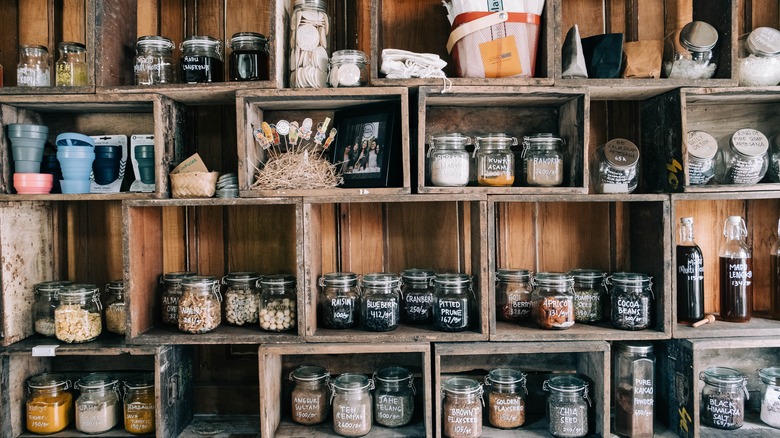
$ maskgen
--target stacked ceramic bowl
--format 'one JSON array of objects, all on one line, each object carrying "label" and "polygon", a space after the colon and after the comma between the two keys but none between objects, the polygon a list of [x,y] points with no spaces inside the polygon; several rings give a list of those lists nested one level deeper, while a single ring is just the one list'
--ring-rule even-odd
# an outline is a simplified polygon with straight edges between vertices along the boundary
[{"label": "stacked ceramic bowl", "polygon": [[52,188],[53,175],[40,173],[45,144],[48,136],[48,127],[43,125],[27,124],[9,124],[7,130],[12,149],[14,164],[14,187],[19,194],[48,194]]},{"label": "stacked ceramic bowl", "polygon": [[63,133],[58,135],[56,141],[57,149],[57,158],[59,162],[63,178],[60,182],[61,188],[63,194],[78,194],[89,193],[90,189],[90,174],[92,170],[92,166],[96,156],[95,152],[94,141],[88,136],[76,133]]}]

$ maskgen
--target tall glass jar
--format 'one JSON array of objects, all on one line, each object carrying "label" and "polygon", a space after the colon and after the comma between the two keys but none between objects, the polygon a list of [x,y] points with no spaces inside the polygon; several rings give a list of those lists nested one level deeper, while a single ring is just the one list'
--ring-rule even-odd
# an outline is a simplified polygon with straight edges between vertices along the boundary
[{"label": "tall glass jar", "polygon": [[320,292],[318,299],[318,323],[320,327],[331,329],[346,329],[355,327],[359,321],[360,307],[360,290],[356,274],[349,272],[336,272],[323,275],[319,280]]},{"label": "tall glass jar", "polygon": [[611,316],[611,323],[616,328],[624,330],[643,330],[651,327],[654,296],[652,289],[652,278],[648,275],[639,273],[617,272],[608,278],[607,283],[610,288]]},{"label": "tall glass jar", "polygon": [[513,185],[515,178],[515,168],[514,155],[510,148],[518,144],[517,138],[508,136],[504,134],[490,134],[487,136],[475,138],[476,159],[477,167],[477,181],[480,186],[497,186],[501,187]]},{"label": "tall glass jar", "polygon": [[767,171],[769,158],[768,156],[769,142],[764,134],[754,129],[740,129],[731,136],[728,147],[720,149],[720,156],[718,162],[718,169],[719,182],[723,184],[755,184],[762,180]]},{"label": "tall glass jar", "polygon": [[361,318],[364,330],[382,332],[395,330],[399,326],[400,320],[400,278],[396,275],[388,273],[365,274],[362,280]]},{"label": "tall glass jar", "polygon": [[340,50],[333,53],[330,63],[329,84],[332,87],[349,87],[364,86],[368,85],[368,58],[364,52],[356,50]]},{"label": "tall glass jar", "polygon": [[175,82],[175,73],[173,57],[172,53],[174,48],[174,44],[170,39],[160,36],[143,36],[138,38],[136,45],[136,55],[134,61],[134,76],[136,85],[150,85],[167,84]]},{"label": "tall glass jar", "polygon": [[596,149],[594,168],[599,170],[593,173],[594,185],[596,193],[632,193],[638,187],[638,165],[640,154],[638,147],[631,141],[621,138],[615,138]]},{"label": "tall glass jar", "polygon": [[490,371],[485,378],[485,384],[487,388],[487,409],[489,417],[489,423],[494,427],[502,429],[512,429],[522,426],[525,421],[525,398],[527,393],[526,384],[526,375],[516,370],[504,368],[499,368]]},{"label": "tall glass jar", "polygon": [[269,47],[268,40],[263,34],[252,32],[240,32],[233,34],[230,40],[230,46],[232,50],[229,60],[230,79],[233,81],[246,81],[269,80]]},{"label": "tall glass jar", "polygon": [[745,399],[749,397],[746,385],[747,379],[741,372],[735,369],[724,367],[710,367],[700,373],[699,379],[704,381],[704,386],[701,393],[701,421],[703,425],[725,430],[733,430],[741,428],[744,422],[745,406]]},{"label": "tall glass jar", "polygon": [[327,2],[323,0],[295,0],[291,18],[290,49],[290,87],[295,88],[323,88],[327,86],[330,51],[329,37],[330,21],[327,10]]},{"label": "tall glass jar", "polygon": [[260,310],[260,291],[257,284],[261,277],[257,272],[234,272],[228,274],[222,278],[222,284],[227,286],[223,292],[224,302],[224,313],[225,321],[229,324],[238,326],[242,326],[246,324],[257,324],[259,320],[258,314]]},{"label": "tall glass jar", "polygon": [[436,186],[455,187],[467,185],[469,181],[470,163],[471,159],[465,147],[471,144],[471,138],[461,133],[442,133],[431,137],[429,141],[430,147],[428,151],[428,172],[431,183]]},{"label": "tall glass jar", "polygon": [[702,131],[689,131],[687,135],[687,150],[688,164],[687,168],[689,185],[704,185],[710,182],[715,175],[716,163],[716,157],[718,150],[717,140],[713,136],[706,132]]},{"label": "tall glass jar", "polygon": [[56,73],[56,86],[88,86],[88,71],[86,59],[86,48],[84,44],[73,42],[62,42],[58,44],[59,58],[55,65]]},{"label": "tall glass jar", "polygon": [[161,298],[161,319],[164,324],[174,326],[178,326],[178,303],[181,296],[181,281],[187,277],[195,276],[196,272],[185,271],[177,272],[166,273],[161,277],[160,282],[163,287]]},{"label": "tall glass jar", "polygon": [[75,413],[76,429],[82,433],[93,434],[105,433],[117,425],[120,411],[120,398],[118,384],[118,379],[108,374],[102,373],[92,373],[83,377],[75,383],[74,388],[82,392],[75,402]]},{"label": "tall glass jar", "polygon": [[125,284],[123,280],[115,280],[106,285],[106,297],[105,310],[106,326],[107,330],[113,333],[123,335],[126,333],[126,314],[127,316],[125,301]]},{"label": "tall glass jar", "polygon": [[101,306],[99,289],[95,285],[89,284],[75,284],[62,288],[59,293],[59,304],[55,310],[55,334],[57,339],[69,343],[80,343],[94,340],[101,334],[102,328]]},{"label": "tall glass jar", "polygon": [[401,276],[402,280],[401,307],[401,321],[405,323],[420,324],[432,323],[433,314],[432,309],[434,294],[434,290],[432,282],[435,275],[434,270],[412,268],[404,270]]},{"label": "tall glass jar", "polygon": [[573,279],[569,274],[559,273],[541,272],[534,277],[534,287],[532,295],[532,318],[539,327],[546,329],[568,329],[575,324]]},{"label": "tall glass jar", "polygon": [[780,428],[780,367],[769,367],[758,370],[758,375],[762,384],[760,393],[761,399],[760,417],[761,421],[770,426],[776,428]]},{"label": "tall glass jar", "polygon": [[181,75],[181,82],[190,84],[201,83],[222,82],[224,79],[224,64],[222,52],[222,41],[218,39],[207,36],[190,36],[183,41],[181,45],[182,54],[180,63]]},{"label": "tall glass jar", "polygon": [[50,61],[48,50],[45,46],[23,44],[19,46],[19,62],[17,66],[17,85],[20,87],[46,87],[51,85]]},{"label": "tall glass jar", "polygon": [[442,392],[443,396],[442,407],[442,431],[444,436],[448,438],[477,438],[482,436],[482,402],[483,386],[476,380],[466,377],[452,377],[442,383]]},{"label": "tall glass jar", "polygon": [[472,281],[470,275],[458,273],[444,273],[434,275],[434,291],[433,314],[434,328],[441,331],[452,332],[458,332],[468,330],[471,323],[472,292]]},{"label": "tall glass jar", "polygon": [[780,84],[780,30],[769,27],[759,27],[750,32],[739,37],[738,44],[737,76],[740,86],[774,86]]},{"label": "tall glass jar", "polygon": [[38,434],[52,434],[63,430],[67,428],[73,415],[73,399],[71,394],[68,390],[72,383],[60,374],[43,373],[31,377],[27,380],[26,417],[26,427],[27,431]]},{"label": "tall glass jar", "polygon": [[579,377],[572,375],[559,375],[544,381],[543,389],[549,392],[547,400],[547,411],[549,418],[549,425],[548,430],[551,435],[557,438],[570,438],[586,436],[589,430],[588,421],[590,401],[588,394],[588,384]]},{"label": "tall glass jar", "polygon": [[295,383],[291,394],[292,412],[291,417],[294,422],[304,425],[312,425],[319,424],[327,420],[329,409],[329,389],[330,375],[326,369],[320,366],[303,365],[298,367],[290,373],[289,379]]},{"label": "tall glass jar", "polygon": [[608,298],[605,282],[605,274],[603,271],[590,269],[576,269],[567,273],[573,278],[574,308],[575,323],[593,323],[600,322],[603,318],[603,311],[605,307],[605,302]]},{"label": "tall glass jar", "polygon": [[540,186],[545,187],[562,185],[564,178],[564,157],[559,148],[564,144],[563,139],[559,138],[553,134],[549,133],[542,133],[524,137],[522,159],[523,157],[523,166],[524,184],[531,186]]},{"label": "tall glass jar", "polygon": [[613,343],[614,355],[613,380],[612,389],[615,406],[614,425],[614,432],[620,435],[635,438],[652,438],[654,433],[655,356],[652,343],[646,342],[617,342]]},{"label": "tall glass jar", "polygon": [[296,280],[294,276],[282,274],[263,276],[259,281],[262,291],[262,295],[260,303],[260,329],[279,332],[292,330],[297,328],[297,303]]},{"label": "tall glass jar", "polygon": [[719,273],[720,319],[727,322],[749,322],[752,316],[753,304],[753,263],[752,252],[747,240],[748,233],[745,221],[739,216],[729,216],[724,225],[723,233],[724,239],[719,249]]},{"label": "tall glass jar", "polygon": [[196,334],[211,332],[221,324],[221,294],[219,288],[219,280],[211,276],[192,276],[181,279],[182,294],[178,304],[178,327],[181,332]]},{"label": "tall glass jar", "polygon": [[34,287],[35,300],[33,306],[34,329],[36,333],[46,336],[55,336],[55,325],[54,312],[59,303],[59,292],[65,287],[74,284],[70,281],[49,281],[38,283]]},{"label": "tall glass jar", "polygon": [[496,272],[496,309],[497,313],[496,318],[501,321],[516,323],[523,323],[531,320],[531,295],[532,291],[531,282],[531,274],[529,270],[519,269],[501,269]]},{"label": "tall glass jar", "polygon": [[413,374],[408,369],[397,366],[390,366],[379,369],[373,376],[376,388],[374,395],[374,407],[375,423],[387,427],[402,427],[411,421],[414,410],[414,399],[415,391]]},{"label": "tall glass jar", "polygon": [[370,392],[374,387],[374,381],[361,374],[344,373],[331,382],[332,392],[331,402],[333,413],[333,425],[335,433],[347,437],[359,437],[368,434],[371,430],[373,415],[373,404]]},{"label": "tall glass jar", "polygon": [[716,29],[709,24],[701,21],[694,21],[687,24],[682,28],[670,34],[665,38],[664,45],[662,76],[666,78],[683,79],[708,79],[714,76],[718,62],[715,47],[718,41],[718,34]]},{"label": "tall glass jar", "polygon": [[151,374],[140,374],[127,379],[124,383],[124,400],[123,398],[124,427],[126,431],[132,434],[141,435],[151,434],[155,432],[155,391],[154,376]]}]

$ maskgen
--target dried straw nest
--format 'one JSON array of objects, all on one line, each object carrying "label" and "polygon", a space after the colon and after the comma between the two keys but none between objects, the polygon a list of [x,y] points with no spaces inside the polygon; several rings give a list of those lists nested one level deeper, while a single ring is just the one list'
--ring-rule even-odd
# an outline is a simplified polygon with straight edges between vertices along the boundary
[{"label": "dried straw nest", "polygon": [[341,176],[337,173],[337,167],[322,157],[322,153],[303,150],[294,150],[285,152],[278,152],[272,151],[268,160],[260,169],[256,168],[255,179],[251,189],[268,190],[324,189],[336,187],[342,180]]}]

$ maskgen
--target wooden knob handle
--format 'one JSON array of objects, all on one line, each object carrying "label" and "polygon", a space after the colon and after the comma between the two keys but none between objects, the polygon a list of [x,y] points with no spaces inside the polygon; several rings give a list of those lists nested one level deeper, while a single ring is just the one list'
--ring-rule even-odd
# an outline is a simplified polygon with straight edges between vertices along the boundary
[{"label": "wooden knob handle", "polygon": [[715,316],[711,314],[708,314],[702,319],[692,324],[692,327],[696,328],[708,323],[711,323],[715,321]]}]

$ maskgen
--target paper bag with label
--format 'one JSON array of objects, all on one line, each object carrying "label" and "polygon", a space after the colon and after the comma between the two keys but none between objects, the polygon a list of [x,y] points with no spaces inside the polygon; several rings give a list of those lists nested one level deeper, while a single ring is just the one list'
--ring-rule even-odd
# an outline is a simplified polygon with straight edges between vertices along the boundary
[{"label": "paper bag with label", "polygon": [[660,40],[648,40],[644,41],[628,42],[624,44],[624,63],[625,67],[622,78],[660,78],[664,43]]},{"label": "paper bag with label", "polygon": [[208,172],[208,170],[198,153],[196,153],[184,160],[170,172],[172,174],[184,173],[191,172]]}]

